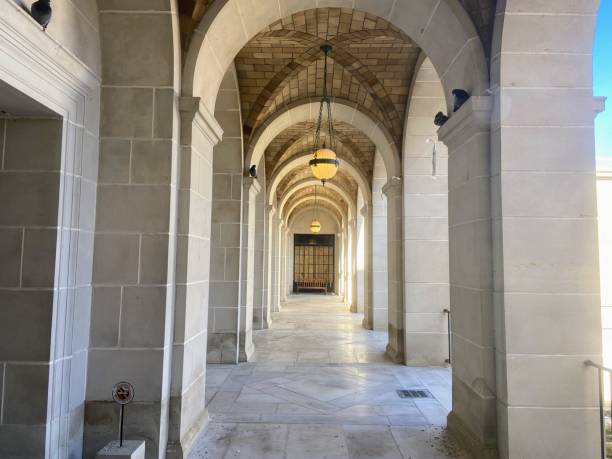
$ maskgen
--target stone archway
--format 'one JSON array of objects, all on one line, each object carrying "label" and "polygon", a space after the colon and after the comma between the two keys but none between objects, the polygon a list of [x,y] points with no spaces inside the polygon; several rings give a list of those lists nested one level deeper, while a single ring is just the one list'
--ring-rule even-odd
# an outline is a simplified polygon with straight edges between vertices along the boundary
[{"label": "stone archway", "polygon": [[[382,124],[365,113],[351,103],[340,99],[335,99],[332,105],[334,120],[341,122],[345,122],[364,134],[369,138],[383,157],[389,178],[401,175],[401,159],[391,135]],[[253,134],[249,149],[246,153],[245,164],[250,164],[256,162],[262,157],[267,146],[278,134],[291,125],[309,120],[315,120],[319,109],[319,102],[310,101],[306,103],[296,103],[278,112],[272,117],[257,131]]]},{"label": "stone archway", "polygon": [[[353,6],[357,9],[388,20],[414,40],[431,59],[442,78],[447,95],[448,107],[452,107],[450,89],[457,87],[463,88],[473,94],[483,94],[488,87],[487,65],[480,39],[469,17],[461,5],[454,0],[443,0],[439,2],[423,2],[416,0],[398,2],[385,1],[377,2],[361,1]],[[184,93],[201,98],[206,107],[212,112],[223,74],[240,49],[258,32],[275,21],[299,11],[315,8],[317,4],[313,0],[285,1],[271,0],[241,3],[235,0],[222,0],[212,5],[196,29],[187,54],[184,70],[183,87]],[[347,2],[342,0],[326,1],[326,7],[347,7]],[[217,65],[200,65],[204,62],[213,62]]]}]

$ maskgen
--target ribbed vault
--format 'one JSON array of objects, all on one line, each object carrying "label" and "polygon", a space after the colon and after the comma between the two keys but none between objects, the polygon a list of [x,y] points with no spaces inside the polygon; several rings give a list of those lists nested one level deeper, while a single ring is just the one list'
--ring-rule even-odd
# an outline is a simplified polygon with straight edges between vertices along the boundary
[{"label": "ribbed vault", "polygon": [[[267,175],[271,177],[276,168],[288,160],[307,152],[312,153],[314,140],[315,122],[307,121],[294,124],[276,137],[265,151]],[[364,176],[369,178],[372,174],[375,149],[374,145],[367,136],[347,123],[337,121],[334,125],[336,132],[336,152],[340,160],[347,159],[357,166]],[[328,136],[324,133],[321,137],[321,141],[329,145]]]},{"label": "ribbed vault", "polygon": [[382,120],[399,144],[409,85],[420,50],[412,40],[385,20],[359,11],[336,8],[321,8],[299,12],[272,24],[251,40],[240,52],[235,60],[239,78],[244,129],[247,138],[263,121],[277,110],[293,102],[322,94],[323,74],[323,57],[319,47],[327,41],[333,45],[328,73],[332,96],[341,97],[354,103],[374,114],[376,118]]},{"label": "ribbed vault", "polygon": [[[318,214],[315,211],[315,210],[312,202],[307,202],[297,205],[290,214],[292,215],[287,215],[288,222],[291,223],[294,217],[298,215],[303,213],[312,212],[313,217]],[[321,214],[320,210],[323,209],[328,212],[334,216],[339,226],[341,227],[342,217],[334,207],[324,202],[320,202],[317,206],[319,210],[318,215]]]},{"label": "ribbed vault", "polygon": [[[320,198],[328,199],[334,202],[346,213],[348,210],[347,204],[340,194],[329,188],[318,186],[317,185],[316,190],[317,201]],[[310,198],[314,201],[310,204],[314,205],[315,187],[311,186],[302,189],[295,192],[288,201],[286,205],[286,209],[290,209],[295,203],[305,198]]]},{"label": "ribbed vault", "polygon": [[[471,17],[474,24],[479,33],[488,56],[490,54],[491,40],[495,10],[496,0],[460,0],[460,2]],[[178,4],[181,35],[182,48],[187,51],[193,33],[197,25],[211,4],[216,1],[224,1],[222,0],[178,0]]]}]

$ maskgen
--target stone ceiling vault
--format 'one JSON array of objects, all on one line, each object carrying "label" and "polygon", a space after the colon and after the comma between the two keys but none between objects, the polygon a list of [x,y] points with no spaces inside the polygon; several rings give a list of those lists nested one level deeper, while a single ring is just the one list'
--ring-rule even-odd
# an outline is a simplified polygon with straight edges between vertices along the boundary
[{"label": "stone ceiling vault", "polygon": [[[249,149],[252,136],[258,128],[287,108],[305,102],[318,101],[323,91],[324,60],[319,46],[329,42],[333,47],[328,64],[327,76],[332,99],[344,101],[383,125],[397,149],[401,149],[405,113],[410,86],[421,50],[412,39],[385,19],[348,8],[317,8],[296,13],[272,23],[252,38],[234,58],[240,94],[245,152]],[[290,126],[275,137],[265,150],[265,169],[268,180],[273,175],[277,167],[291,159],[312,150],[315,125],[314,121],[303,121]],[[364,177],[371,180],[376,149],[365,134],[347,123],[336,122],[336,152],[339,158],[352,162]],[[187,49],[194,30],[212,4],[223,0],[178,0],[183,50]],[[461,0],[485,40],[487,50],[491,29],[495,0]],[[277,197],[281,198],[295,184],[311,175],[307,166],[298,166],[282,179],[277,189]],[[333,180],[352,197],[357,195],[357,183],[341,169]],[[323,134],[323,140],[329,144],[329,139]]]}]

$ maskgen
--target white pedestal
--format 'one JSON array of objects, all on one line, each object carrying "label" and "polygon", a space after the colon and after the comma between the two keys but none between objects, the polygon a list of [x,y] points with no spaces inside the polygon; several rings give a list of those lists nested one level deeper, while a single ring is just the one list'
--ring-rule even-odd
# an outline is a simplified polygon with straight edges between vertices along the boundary
[{"label": "white pedestal", "polygon": [[109,443],[96,454],[96,459],[145,459],[145,442],[140,440],[124,440],[122,446],[119,448],[119,440],[109,442]]}]

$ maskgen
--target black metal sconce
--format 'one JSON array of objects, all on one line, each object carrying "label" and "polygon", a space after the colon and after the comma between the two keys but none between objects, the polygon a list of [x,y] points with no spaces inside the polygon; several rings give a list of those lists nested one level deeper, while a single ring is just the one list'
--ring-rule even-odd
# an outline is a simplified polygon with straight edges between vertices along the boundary
[{"label": "black metal sconce", "polygon": [[441,127],[442,126],[448,121],[449,117],[443,114],[445,113],[442,112],[438,112],[435,116],[434,121],[434,125]]},{"label": "black metal sconce", "polygon": [[52,10],[50,0],[38,0],[31,5],[31,16],[43,27],[43,31],[45,31],[51,20],[52,14]]},{"label": "black metal sconce", "polygon": [[454,97],[454,107],[453,111],[455,112],[460,109],[461,106],[470,98],[470,94],[465,91],[466,90],[460,89],[454,89],[452,90],[452,94]]}]

